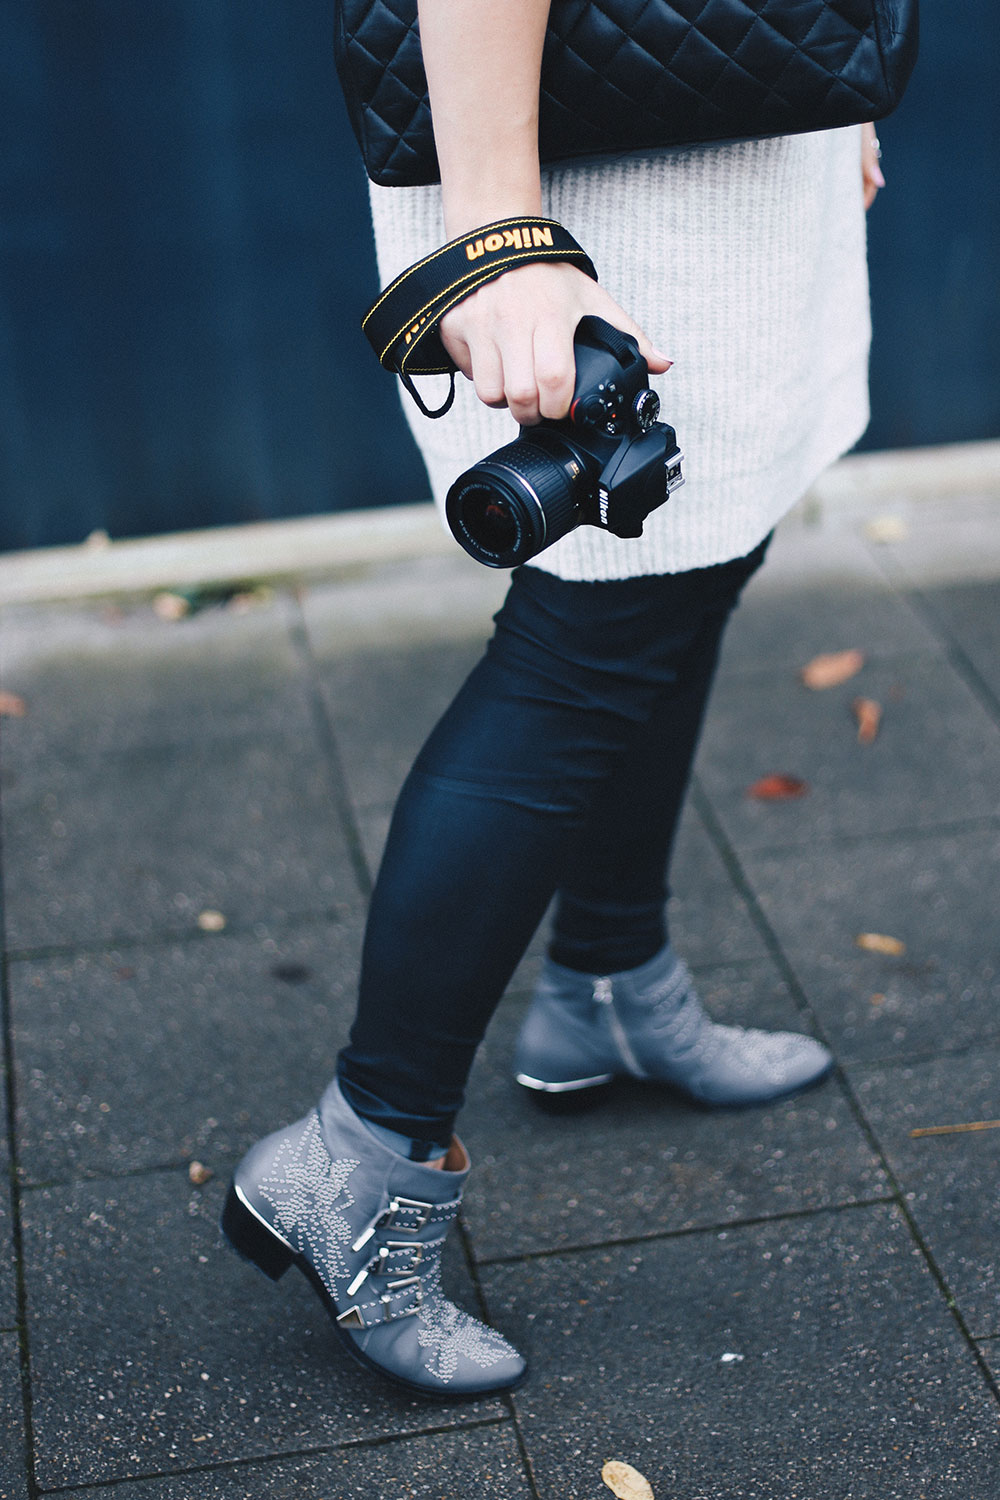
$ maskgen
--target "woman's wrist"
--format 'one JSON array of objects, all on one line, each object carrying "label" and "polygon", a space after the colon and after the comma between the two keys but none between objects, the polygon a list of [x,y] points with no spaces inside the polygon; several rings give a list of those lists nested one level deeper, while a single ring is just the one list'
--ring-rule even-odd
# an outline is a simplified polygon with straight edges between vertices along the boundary
[{"label": "woman's wrist", "polygon": [[447,239],[456,238],[488,224],[520,216],[541,217],[541,188],[532,189],[513,185],[509,187],[494,187],[488,190],[464,194],[454,189],[443,191],[442,200],[445,234]]},{"label": "woman's wrist", "polygon": [[525,214],[538,217],[543,209],[536,131],[506,141],[504,153],[485,149],[467,156],[448,153],[452,159],[442,165],[442,204],[446,233],[451,239],[488,223]]},{"label": "woman's wrist", "polygon": [[539,75],[550,0],[505,0],[501,6],[478,0],[418,0],[420,30],[442,185],[442,198],[446,236],[453,239],[486,223],[542,211],[538,147]]}]

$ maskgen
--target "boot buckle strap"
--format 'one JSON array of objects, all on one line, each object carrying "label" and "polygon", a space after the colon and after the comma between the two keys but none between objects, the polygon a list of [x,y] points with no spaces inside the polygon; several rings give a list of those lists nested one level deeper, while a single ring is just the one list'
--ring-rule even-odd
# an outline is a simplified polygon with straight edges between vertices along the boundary
[{"label": "boot buckle strap", "polygon": [[[397,1275],[415,1272],[424,1260],[426,1245],[422,1242],[409,1242],[387,1241],[377,1252],[375,1256],[360,1270],[348,1286],[346,1295],[354,1296],[369,1276]],[[405,1256],[406,1263],[395,1264]]]},{"label": "boot buckle strap", "polygon": [[403,1233],[417,1233],[427,1225],[436,1205],[394,1195],[387,1208],[385,1217],[380,1227]]},{"label": "boot buckle strap", "polygon": [[385,1209],[380,1211],[352,1245],[352,1252],[358,1252],[379,1230],[390,1229],[398,1233],[419,1233],[430,1221],[437,1205],[394,1195]]},{"label": "boot buckle strap", "polygon": [[[415,1315],[420,1311],[423,1301],[421,1278],[417,1276],[407,1276],[387,1284],[386,1291],[380,1295],[376,1302],[365,1306],[381,1309],[381,1316],[374,1316],[371,1321],[367,1320],[361,1307],[356,1303],[336,1317],[338,1326],[362,1330],[384,1323]],[[400,1306],[399,1301],[401,1292],[410,1294]]]},{"label": "boot buckle strap", "polygon": [[426,1246],[423,1242],[410,1243],[406,1242],[386,1241],[385,1245],[379,1252],[377,1258],[382,1266],[392,1256],[404,1253],[409,1257],[409,1264],[397,1268],[402,1272],[414,1272],[424,1259]]},{"label": "boot buckle strap", "polygon": [[[420,1310],[423,1301],[421,1280],[419,1276],[413,1275],[388,1283],[386,1292],[380,1298],[383,1308],[383,1321],[389,1321],[414,1315]],[[413,1291],[408,1304],[400,1308],[395,1305],[395,1294],[405,1290]]]}]

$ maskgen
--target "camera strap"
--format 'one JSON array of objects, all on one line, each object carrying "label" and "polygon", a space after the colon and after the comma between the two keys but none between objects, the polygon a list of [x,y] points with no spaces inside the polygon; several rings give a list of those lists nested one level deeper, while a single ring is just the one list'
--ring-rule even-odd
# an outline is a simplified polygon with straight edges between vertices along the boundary
[{"label": "camera strap", "polygon": [[[456,366],[443,346],[438,330],[439,321],[450,309],[486,283],[519,266],[533,262],[570,261],[596,282],[597,273],[589,257],[569,232],[553,219],[522,216],[492,223],[452,241],[403,272],[381,294],[362,319],[362,328],[383,367],[398,375],[424,416],[442,417],[454,402]],[[451,387],[442,407],[430,411],[413,385],[413,375],[449,374]]]}]

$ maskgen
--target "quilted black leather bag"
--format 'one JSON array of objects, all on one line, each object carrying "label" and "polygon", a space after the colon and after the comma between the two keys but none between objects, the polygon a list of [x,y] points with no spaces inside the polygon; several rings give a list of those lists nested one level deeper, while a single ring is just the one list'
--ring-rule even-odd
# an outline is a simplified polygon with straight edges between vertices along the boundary
[{"label": "quilted black leather bag", "polygon": [[[917,51],[917,0],[673,0],[552,0],[542,71],[539,143],[543,163],[549,164],[706,142],[790,134],[880,119],[897,105],[914,65]],[[439,177],[417,26],[417,0],[337,0],[335,52],[350,117],[371,179],[392,187],[438,182]]]}]

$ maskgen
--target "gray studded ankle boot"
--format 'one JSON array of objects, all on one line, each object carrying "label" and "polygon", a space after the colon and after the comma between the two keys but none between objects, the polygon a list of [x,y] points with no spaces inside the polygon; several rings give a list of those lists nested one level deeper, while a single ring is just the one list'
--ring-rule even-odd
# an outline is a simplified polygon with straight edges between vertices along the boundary
[{"label": "gray studded ankle boot", "polygon": [[305,1274],[327,1308],[349,1352],[363,1364],[414,1392],[449,1397],[481,1395],[516,1385],[525,1373],[525,1361],[500,1335],[444,1298],[439,1264],[448,1227],[457,1214],[469,1163],[465,1148],[454,1138],[442,1170],[404,1159],[377,1140],[347,1104],[334,1081],[315,1110],[295,1124],[265,1137],[248,1152],[236,1169],[223,1211],[222,1230],[234,1248],[276,1281],[292,1264]]},{"label": "gray studded ankle boot", "polygon": [[815,1039],[800,1034],[745,1029],[713,1023],[697,996],[689,971],[668,945],[651,960],[636,969],[603,976],[579,973],[547,960],[516,1046],[515,1077],[525,1088],[550,1095],[581,1095],[623,1075],[670,1085],[700,1103],[716,1106],[735,1106],[763,1102],[801,1090],[822,1078],[833,1064],[830,1052]]}]

